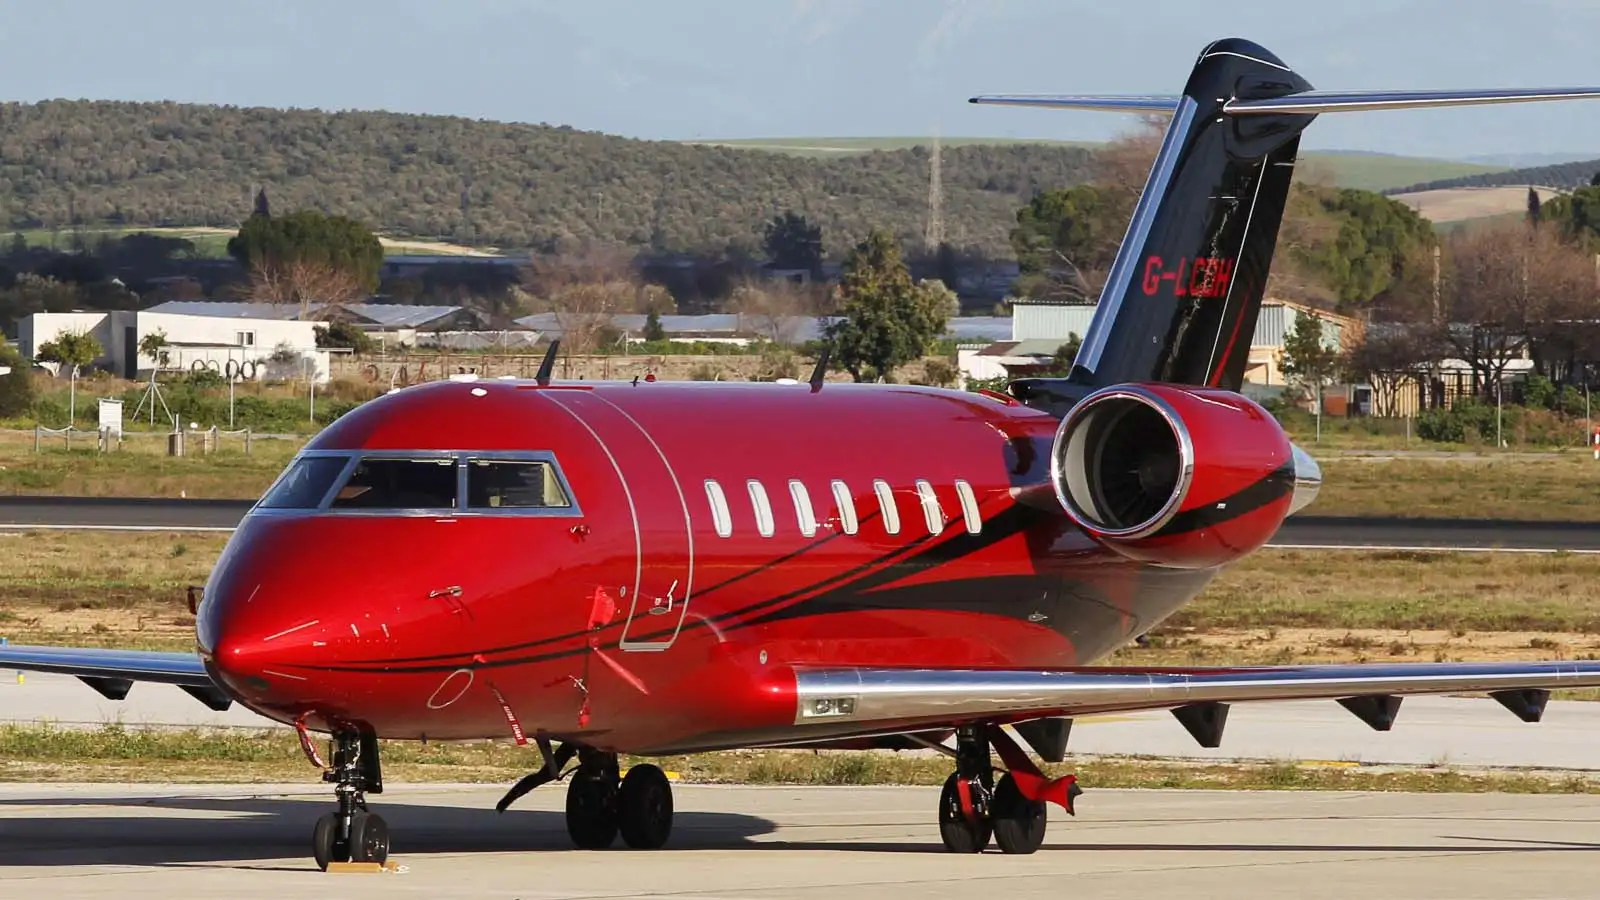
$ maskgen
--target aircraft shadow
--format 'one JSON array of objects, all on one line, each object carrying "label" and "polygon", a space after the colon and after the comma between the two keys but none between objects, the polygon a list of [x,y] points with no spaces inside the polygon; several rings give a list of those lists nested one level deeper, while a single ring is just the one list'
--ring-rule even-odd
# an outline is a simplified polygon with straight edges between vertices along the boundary
[{"label": "aircraft shadow", "polygon": [[[0,800],[0,812],[7,806],[116,807],[115,813],[81,816],[57,815],[0,816],[0,866],[171,865],[235,864],[285,859],[296,860],[285,869],[315,869],[310,859],[311,835],[315,819],[334,809],[331,799],[148,796]],[[528,851],[575,851],[567,834],[562,812],[511,809],[502,814],[486,809],[384,802],[380,795],[369,798],[370,808],[384,817],[392,833],[392,855],[490,853]],[[774,831],[773,822],[751,815],[679,810],[669,847],[686,848],[753,846],[748,839]]]},{"label": "aircraft shadow", "polygon": [[[0,811],[9,806],[75,807],[90,804],[115,811],[92,816],[57,816],[48,812],[22,817],[0,817],[0,868],[18,866],[64,867],[94,865],[171,866],[221,866],[311,871],[310,838],[313,822],[333,807],[325,798],[247,798],[136,795],[120,798],[0,799]],[[394,856],[555,851],[574,852],[560,811],[512,809],[501,815],[489,809],[384,802],[375,796],[372,805],[392,827]],[[862,839],[808,840],[817,825],[787,828],[794,840],[775,836],[776,824],[766,818],[743,814],[679,810],[672,837],[662,852],[719,850],[816,851],[895,854],[944,853],[932,822],[875,821],[868,827],[901,831],[910,839],[885,841],[880,834]],[[1072,822],[1052,822],[1052,837],[1044,852],[1273,853],[1359,852],[1433,854],[1600,851],[1600,843],[1442,835],[1443,845],[1316,843],[1149,842],[1073,840]]]}]

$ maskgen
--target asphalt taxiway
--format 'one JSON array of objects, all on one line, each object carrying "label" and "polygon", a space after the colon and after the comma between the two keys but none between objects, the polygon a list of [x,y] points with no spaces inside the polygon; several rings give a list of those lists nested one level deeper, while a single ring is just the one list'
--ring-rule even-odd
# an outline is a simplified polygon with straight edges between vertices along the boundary
[{"label": "asphalt taxiway", "polygon": [[[1296,516],[1285,522],[1269,546],[1290,549],[1399,549],[1544,552],[1562,551],[1600,553],[1600,522],[1576,522],[1320,516]],[[176,500],[172,499],[0,496],[0,529],[230,532],[252,504],[236,500]]]},{"label": "asphalt taxiway", "polygon": [[570,849],[560,814],[563,790],[535,791],[502,816],[492,810],[500,789],[480,786],[397,786],[371,801],[391,825],[396,872],[379,874],[320,873],[309,859],[310,824],[332,805],[327,793],[296,786],[216,787],[19,784],[0,787],[0,897],[149,898],[224,896],[238,900],[331,894],[351,900],[367,897],[588,898],[679,897],[711,900],[915,897],[1136,898],[1179,896],[1196,900],[1294,896],[1303,900],[1362,897],[1453,900],[1592,897],[1600,846],[1600,797],[1092,790],[1081,796],[1075,820],[1053,809],[1047,845],[1033,856],[955,855],[942,851],[933,818],[937,791],[931,788],[757,788],[677,786],[675,831],[663,850],[583,852]]}]

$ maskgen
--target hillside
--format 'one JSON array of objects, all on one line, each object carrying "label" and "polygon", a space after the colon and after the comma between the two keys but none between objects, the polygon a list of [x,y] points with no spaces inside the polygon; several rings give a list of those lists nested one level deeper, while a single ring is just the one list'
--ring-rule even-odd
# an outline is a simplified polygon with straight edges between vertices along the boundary
[{"label": "hillside", "polygon": [[1587,185],[1600,169],[1600,159],[1589,160],[1506,170],[1447,178],[1413,184],[1388,191],[1395,194],[1454,188],[1476,188],[1530,185],[1568,190]]},{"label": "hillside", "polygon": [[[1437,225],[1442,225],[1506,215],[1526,215],[1528,184],[1501,187],[1438,189],[1390,195],[1393,200],[1403,203]],[[1535,188],[1542,202],[1560,194],[1556,189]]]},{"label": "hillside", "polygon": [[[1413,184],[1420,180],[1435,180],[1502,171],[1504,167],[1469,162],[1343,150],[1305,151],[1300,154],[1300,176],[1341,187],[1380,191]],[[699,145],[753,149],[811,158],[836,158],[843,155],[907,149],[931,144],[931,137],[788,137],[777,138],[735,139],[693,142]],[[943,137],[940,141],[946,149],[975,146],[1011,146],[1019,144],[1053,147],[1096,148],[1098,143],[970,137]]]},{"label": "hillside", "polygon": [[[0,227],[38,230],[80,221],[89,226],[233,227],[250,209],[254,190],[264,184],[275,208],[315,207],[357,217],[394,236],[549,251],[594,238],[669,252],[710,252],[755,247],[764,221],[792,207],[821,225],[828,249],[836,255],[875,225],[888,225],[907,237],[922,233],[930,168],[925,150],[903,149],[816,159],[744,149],[627,139],[565,128],[376,112],[325,112],[162,103],[52,101],[38,104],[0,104]],[[945,213],[952,241],[1003,254],[1016,211],[1037,188],[1065,186],[1083,181],[1091,152],[1080,147],[1027,144],[954,146],[943,155]]]}]

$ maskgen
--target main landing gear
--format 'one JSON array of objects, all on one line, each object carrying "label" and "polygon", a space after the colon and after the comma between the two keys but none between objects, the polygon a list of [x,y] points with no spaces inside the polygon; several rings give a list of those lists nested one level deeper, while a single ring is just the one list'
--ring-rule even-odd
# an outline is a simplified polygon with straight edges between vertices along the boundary
[{"label": "main landing gear", "polygon": [[[367,862],[383,864],[387,859],[390,847],[388,826],[383,817],[366,809],[365,793],[382,793],[382,781],[376,735],[345,731],[335,733],[332,765],[325,768],[323,781],[334,783],[338,809],[319,818],[313,830],[313,856],[319,868],[325,870],[334,862]],[[302,730],[302,745],[314,764],[321,764]]]},{"label": "main landing gear", "polygon": [[[540,741],[540,750],[545,754],[546,766],[524,778],[496,806],[500,811],[538,785],[565,777],[569,777],[565,809],[567,831],[575,846],[584,849],[606,849],[614,844],[619,834],[626,845],[635,849],[655,849],[664,845],[670,836],[674,808],[670,781],[659,767],[649,764],[635,765],[622,777],[617,755],[567,743],[551,753],[548,743]],[[579,764],[568,774],[560,770],[576,754]]]},{"label": "main landing gear", "polygon": [[[1073,799],[1083,792],[1072,775],[1048,780],[1020,747],[997,726],[975,725],[962,727],[957,733],[956,770],[946,781],[939,800],[939,829],[945,847],[953,853],[978,853],[985,849],[992,838],[1003,852],[1013,854],[1033,854],[1043,843],[1047,828],[1047,803],[1055,802],[1074,815]],[[995,782],[991,748],[1002,757],[1004,774]]]}]

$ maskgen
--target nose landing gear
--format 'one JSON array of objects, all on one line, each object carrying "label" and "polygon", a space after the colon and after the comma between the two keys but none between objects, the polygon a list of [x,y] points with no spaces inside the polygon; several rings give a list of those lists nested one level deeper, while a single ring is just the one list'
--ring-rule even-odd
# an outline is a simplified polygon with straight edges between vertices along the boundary
[{"label": "nose landing gear", "polygon": [[[335,862],[386,862],[390,845],[388,826],[384,819],[366,808],[365,793],[382,793],[382,781],[376,734],[342,731],[335,734],[332,765],[325,768],[323,781],[334,783],[338,809],[319,818],[313,830],[313,856],[319,868],[325,870]],[[322,764],[302,732],[302,745],[314,764]]]}]

